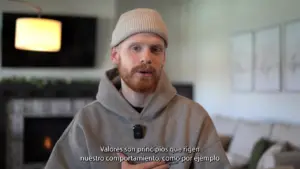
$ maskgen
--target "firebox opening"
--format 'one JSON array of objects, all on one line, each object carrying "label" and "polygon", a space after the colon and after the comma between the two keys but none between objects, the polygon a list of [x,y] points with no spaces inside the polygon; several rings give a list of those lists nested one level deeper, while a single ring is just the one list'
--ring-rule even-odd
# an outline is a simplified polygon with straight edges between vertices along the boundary
[{"label": "firebox opening", "polygon": [[47,136],[46,136],[43,141],[43,143],[44,149],[49,150],[47,151],[51,150],[53,145],[51,137]]},{"label": "firebox opening", "polygon": [[24,141],[23,145],[24,155],[24,164],[43,163],[47,162],[48,159],[55,144],[72,120],[72,117],[51,117],[47,118],[37,117],[25,117],[24,122]]}]

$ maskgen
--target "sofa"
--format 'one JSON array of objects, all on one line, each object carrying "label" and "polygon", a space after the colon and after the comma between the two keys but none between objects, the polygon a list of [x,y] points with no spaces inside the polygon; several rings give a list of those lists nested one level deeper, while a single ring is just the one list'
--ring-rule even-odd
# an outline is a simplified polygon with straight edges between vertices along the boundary
[{"label": "sofa", "polygon": [[212,119],[223,145],[232,168],[239,169],[300,169],[300,125],[294,124],[275,123],[249,120],[229,117],[221,115],[214,115]]}]

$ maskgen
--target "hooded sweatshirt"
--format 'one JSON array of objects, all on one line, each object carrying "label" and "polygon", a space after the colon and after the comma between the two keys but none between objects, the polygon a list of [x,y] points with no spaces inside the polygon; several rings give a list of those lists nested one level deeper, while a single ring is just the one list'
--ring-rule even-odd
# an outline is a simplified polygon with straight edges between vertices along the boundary
[{"label": "hooded sweatshirt", "polygon": [[[162,72],[161,78],[155,91],[141,112],[137,112],[135,108],[130,105],[119,92],[121,83],[118,71],[114,68],[106,72],[104,77],[99,84],[99,89],[95,101],[87,105],[77,112],[72,121],[56,143],[46,164],[45,169],[121,169],[121,165],[120,161],[125,159],[118,158],[117,153],[121,152],[128,156],[127,161],[134,164],[152,161],[157,161],[162,160],[171,162],[169,168],[178,169],[224,169],[230,167],[227,158],[210,116],[198,103],[177,94],[175,89],[170,82],[164,72]],[[139,139],[135,139],[133,127],[138,124],[143,128],[143,138]]]}]

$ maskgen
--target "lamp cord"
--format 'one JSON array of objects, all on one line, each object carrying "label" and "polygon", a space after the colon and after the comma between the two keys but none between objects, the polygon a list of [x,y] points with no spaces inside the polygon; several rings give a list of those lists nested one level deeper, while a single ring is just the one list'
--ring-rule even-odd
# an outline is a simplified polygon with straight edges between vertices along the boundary
[{"label": "lamp cord", "polygon": [[24,0],[10,0],[8,1],[13,1],[22,3],[31,7],[37,10],[38,17],[40,18],[41,16],[42,11],[41,7],[37,5]]}]

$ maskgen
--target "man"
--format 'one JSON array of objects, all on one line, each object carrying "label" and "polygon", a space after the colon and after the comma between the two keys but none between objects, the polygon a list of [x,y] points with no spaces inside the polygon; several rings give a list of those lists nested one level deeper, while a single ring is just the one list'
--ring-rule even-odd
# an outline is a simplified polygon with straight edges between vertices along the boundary
[{"label": "man", "polygon": [[107,71],[101,80],[95,101],[84,107],[75,117],[56,144],[46,165],[45,169],[161,169],[169,168],[180,169],[223,169],[228,167],[228,161],[210,117],[206,111],[197,103],[176,94],[176,91],[167,77],[163,69],[165,64],[166,58],[165,52],[168,45],[168,35],[166,26],[159,13],[151,9],[139,8],[127,12],[121,15],[112,35],[111,48],[111,60],[117,67]]}]

